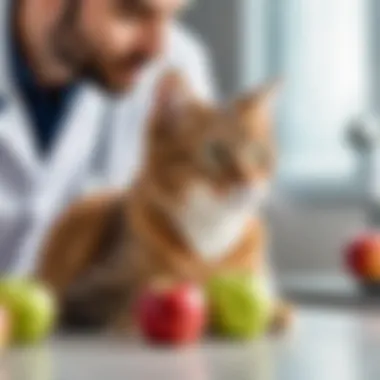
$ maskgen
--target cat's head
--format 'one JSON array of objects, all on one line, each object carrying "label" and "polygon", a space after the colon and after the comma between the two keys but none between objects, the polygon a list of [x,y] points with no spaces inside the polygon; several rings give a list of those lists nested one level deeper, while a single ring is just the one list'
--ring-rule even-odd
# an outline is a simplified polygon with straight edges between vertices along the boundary
[{"label": "cat's head", "polygon": [[146,179],[157,196],[174,205],[182,202],[191,191],[198,189],[221,201],[229,200],[231,205],[245,207],[262,193],[272,175],[275,164],[275,146],[272,128],[273,116],[273,104],[278,87],[277,83],[271,83],[239,98],[227,105],[219,107],[205,103],[194,96],[185,80],[177,72],[170,72],[165,75],[158,87],[156,104],[149,127],[146,162]]}]

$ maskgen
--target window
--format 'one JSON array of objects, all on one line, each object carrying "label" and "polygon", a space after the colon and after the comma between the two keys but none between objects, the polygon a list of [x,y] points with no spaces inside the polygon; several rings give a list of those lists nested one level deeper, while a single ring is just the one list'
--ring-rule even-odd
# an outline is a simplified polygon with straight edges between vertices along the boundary
[{"label": "window", "polygon": [[370,70],[370,41],[369,37],[370,13],[368,2],[361,0],[245,0],[242,12],[243,26],[241,31],[244,43],[241,76],[241,84],[261,81],[264,78],[281,74],[285,79],[285,86],[279,113],[278,133],[280,144],[280,157],[279,184],[312,189],[321,188],[352,189],[359,184],[357,156],[348,142],[347,133],[350,122],[360,115],[368,113],[370,104],[368,85],[371,79]]}]

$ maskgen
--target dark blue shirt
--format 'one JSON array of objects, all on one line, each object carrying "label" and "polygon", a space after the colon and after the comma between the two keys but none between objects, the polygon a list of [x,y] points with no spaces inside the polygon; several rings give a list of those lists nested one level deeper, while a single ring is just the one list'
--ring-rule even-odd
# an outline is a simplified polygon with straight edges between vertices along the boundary
[{"label": "dark blue shirt", "polygon": [[41,155],[45,155],[49,152],[57,137],[63,124],[65,112],[67,109],[74,94],[76,86],[72,84],[63,87],[55,88],[47,88],[38,85],[25,57],[22,52],[16,38],[11,38],[12,68],[15,82],[28,113],[33,134]]}]

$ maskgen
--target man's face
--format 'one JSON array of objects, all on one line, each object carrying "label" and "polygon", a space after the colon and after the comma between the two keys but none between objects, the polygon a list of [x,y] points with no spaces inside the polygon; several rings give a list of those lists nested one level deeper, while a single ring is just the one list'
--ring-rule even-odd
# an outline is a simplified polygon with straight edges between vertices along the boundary
[{"label": "man's face", "polygon": [[57,57],[78,76],[91,80],[100,85],[109,91],[117,93],[128,89],[136,82],[143,67],[153,59],[158,57],[163,50],[169,23],[185,4],[187,0],[63,0],[64,9],[52,35],[51,44]]}]

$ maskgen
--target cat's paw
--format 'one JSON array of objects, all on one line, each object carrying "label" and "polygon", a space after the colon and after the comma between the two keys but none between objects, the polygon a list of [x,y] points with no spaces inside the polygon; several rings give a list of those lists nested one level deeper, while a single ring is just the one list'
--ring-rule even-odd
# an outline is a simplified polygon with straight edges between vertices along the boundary
[{"label": "cat's paw", "polygon": [[284,301],[278,301],[274,307],[272,319],[269,327],[270,333],[277,334],[282,334],[290,330],[294,323],[295,309],[293,305]]}]

